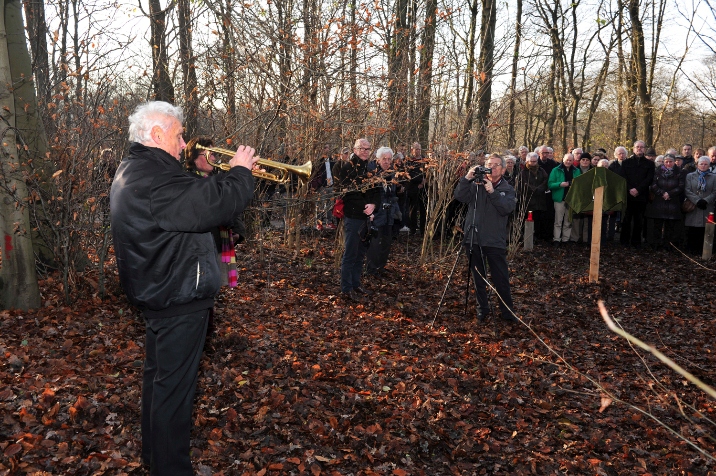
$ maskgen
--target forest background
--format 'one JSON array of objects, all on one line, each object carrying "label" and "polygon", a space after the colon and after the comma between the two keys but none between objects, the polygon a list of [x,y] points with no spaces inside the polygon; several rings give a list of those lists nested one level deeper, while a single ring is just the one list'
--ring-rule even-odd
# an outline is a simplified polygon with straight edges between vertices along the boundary
[{"label": "forest background", "polygon": [[[444,314],[438,316],[424,298],[441,294],[460,244],[439,221],[449,201],[459,163],[447,155],[549,144],[560,154],[573,146],[611,149],[640,138],[660,151],[689,142],[704,148],[714,144],[716,93],[716,14],[709,0],[673,1],[403,0],[352,3],[302,0],[119,3],[75,0],[3,1],[0,43],[0,145],[1,307],[0,332],[2,420],[0,474],[61,467],[65,475],[138,471],[138,399],[142,325],[119,289],[112,253],[107,202],[112,170],[127,148],[127,117],[140,102],[159,98],[184,107],[187,136],[209,135],[221,145],[251,144],[265,157],[301,164],[367,136],[376,147],[418,141],[434,155],[429,171],[428,228],[419,243],[407,237],[394,254],[393,270],[400,283],[375,283],[377,299],[365,307],[353,309],[335,298],[335,272],[341,241],[315,231],[317,198],[291,190],[279,200],[257,200],[247,214],[248,240],[242,247],[241,290],[224,300],[214,359],[203,369],[195,456],[207,467],[250,474],[299,468],[320,475],[322,465],[346,474],[372,467],[376,474],[465,474],[483,467],[487,474],[553,473],[559,470],[605,474],[676,474],[677,469],[705,475],[714,466],[713,401],[662,367],[652,374],[654,361],[616,340],[595,317],[593,302],[602,298],[633,332],[668,349],[711,385],[713,314],[696,283],[711,282],[711,271],[690,261],[603,250],[605,273],[597,286],[585,282],[587,254],[542,248],[511,261],[518,315],[531,324],[536,334],[512,335],[494,325],[478,328],[463,315],[464,276],[446,288]],[[266,213],[286,224],[280,233],[261,227]],[[553,352],[556,347],[570,351],[563,360]],[[520,253],[518,238],[510,252]]]}]

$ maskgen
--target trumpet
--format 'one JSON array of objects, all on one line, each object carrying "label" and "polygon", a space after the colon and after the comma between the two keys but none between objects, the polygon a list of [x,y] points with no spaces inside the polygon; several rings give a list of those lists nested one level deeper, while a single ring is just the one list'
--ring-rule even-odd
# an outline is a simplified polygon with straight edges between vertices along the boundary
[{"label": "trumpet", "polygon": [[[297,174],[302,181],[306,181],[311,176],[312,170],[312,165],[311,160],[300,166],[290,165],[275,161],[259,158],[256,164],[269,168],[278,170],[278,173],[273,173],[256,170],[252,170],[252,175],[255,177],[278,183],[284,183],[288,182],[290,178],[289,173]],[[236,151],[215,147],[203,146],[196,143],[195,148],[198,150],[202,150],[213,153],[233,157]],[[227,172],[232,167],[227,163],[219,163],[211,161],[208,156],[206,159],[208,164]]]}]

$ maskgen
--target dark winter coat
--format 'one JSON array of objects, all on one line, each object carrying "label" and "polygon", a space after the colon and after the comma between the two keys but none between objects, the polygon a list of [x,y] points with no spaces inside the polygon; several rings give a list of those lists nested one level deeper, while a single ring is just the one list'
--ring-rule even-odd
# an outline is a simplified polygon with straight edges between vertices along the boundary
[{"label": "dark winter coat", "polygon": [[[681,204],[680,197],[684,189],[685,182],[684,176],[678,166],[674,166],[669,177],[666,177],[667,172],[663,167],[659,167],[655,172],[653,182],[650,187],[650,191],[654,197],[653,201],[647,205],[646,214],[648,218],[675,220],[682,219]],[[669,201],[663,198],[663,193],[668,193]]]},{"label": "dark winter coat", "polygon": [[[641,157],[633,155],[622,162],[622,175],[627,181],[627,201],[643,202],[647,203],[649,195],[649,188],[652,184],[655,170],[654,163],[645,157]],[[634,188],[638,191],[638,195],[634,197],[628,192]]]},{"label": "dark winter coat", "polygon": [[345,217],[355,219],[365,219],[364,207],[368,204],[374,204],[376,207],[380,205],[380,189],[377,187],[372,187],[365,190],[364,182],[368,178],[367,161],[363,161],[357,155],[352,154],[348,162],[346,162],[339,168],[334,167],[335,181],[344,193],[343,197]]},{"label": "dark winter coat", "polygon": [[486,247],[492,247],[506,249],[507,245],[507,229],[508,217],[516,207],[516,197],[514,188],[502,179],[492,193],[488,193],[483,185],[478,186],[476,181],[472,182],[461,176],[454,193],[454,198],[460,202],[468,204],[464,228],[465,234],[464,242]]},{"label": "dark winter coat", "polygon": [[542,211],[547,210],[545,198],[545,193],[548,189],[547,184],[548,176],[544,169],[538,167],[534,169],[525,168],[520,172],[516,182],[516,190],[520,201],[527,201],[526,210],[531,211]]},{"label": "dark winter coat", "polygon": [[110,192],[111,222],[115,253],[121,284],[131,303],[139,307],[146,318],[175,316],[207,309],[213,306],[213,299],[220,286],[221,278],[216,255],[216,247],[210,230],[219,226],[230,226],[249,203],[253,196],[254,182],[251,171],[243,167],[234,167],[228,172],[202,179],[182,169],[180,162],[163,150],[134,143],[130,146],[129,154],[118,167]]}]

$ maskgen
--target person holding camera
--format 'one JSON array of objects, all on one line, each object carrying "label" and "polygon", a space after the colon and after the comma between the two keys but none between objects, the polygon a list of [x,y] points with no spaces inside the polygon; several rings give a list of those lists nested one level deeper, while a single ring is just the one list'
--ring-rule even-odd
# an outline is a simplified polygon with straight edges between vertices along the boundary
[{"label": "person holding camera", "polygon": [[555,216],[554,220],[553,241],[553,245],[567,244],[570,239],[572,223],[569,217],[569,210],[567,205],[564,200],[572,183],[573,179],[579,176],[582,171],[573,165],[574,157],[570,152],[564,155],[562,163],[553,169],[549,176],[548,183],[554,205]]},{"label": "person holding camera", "polygon": [[490,269],[493,283],[498,295],[502,320],[509,322],[518,322],[511,311],[513,306],[509,284],[509,274],[506,255],[507,245],[507,229],[508,217],[516,207],[516,196],[514,188],[502,178],[506,166],[504,158],[493,153],[487,160],[484,167],[474,165],[460,180],[454,194],[455,199],[468,205],[464,229],[464,245],[473,279],[479,308],[477,315],[479,321],[483,322],[490,314],[490,307],[486,286],[486,261]]}]

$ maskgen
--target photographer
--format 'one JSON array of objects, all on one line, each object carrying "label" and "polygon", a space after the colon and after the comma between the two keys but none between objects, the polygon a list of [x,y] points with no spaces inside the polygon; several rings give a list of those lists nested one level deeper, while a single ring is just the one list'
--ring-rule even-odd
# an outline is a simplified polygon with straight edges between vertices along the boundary
[{"label": "photographer", "polygon": [[484,321],[490,313],[490,307],[486,290],[486,261],[490,268],[494,286],[500,298],[501,319],[508,322],[517,322],[511,311],[513,305],[510,292],[508,267],[506,258],[508,217],[516,207],[515,189],[502,178],[505,167],[505,160],[500,156],[494,153],[488,159],[484,167],[476,166],[471,168],[459,182],[454,195],[457,200],[468,205],[464,230],[465,234],[464,244],[473,278],[479,307],[477,316],[479,321]]}]

